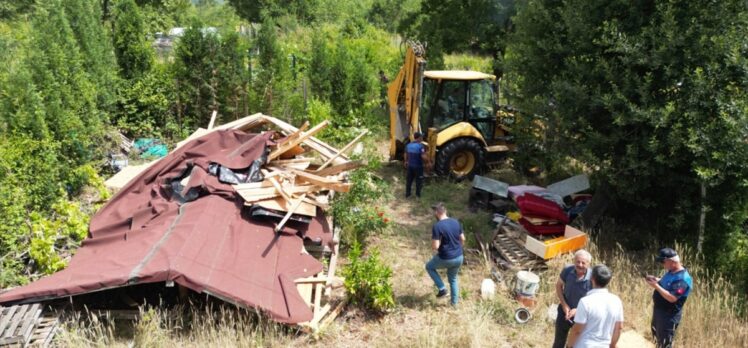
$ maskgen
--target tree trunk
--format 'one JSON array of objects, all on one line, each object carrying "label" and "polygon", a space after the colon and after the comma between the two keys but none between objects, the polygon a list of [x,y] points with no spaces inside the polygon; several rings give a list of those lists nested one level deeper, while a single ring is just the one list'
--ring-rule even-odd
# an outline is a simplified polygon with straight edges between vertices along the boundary
[{"label": "tree trunk", "polygon": [[699,223],[698,232],[697,251],[700,255],[702,252],[702,248],[704,237],[705,223],[706,209],[707,211],[706,200],[706,185],[702,180],[700,187],[701,209]]}]

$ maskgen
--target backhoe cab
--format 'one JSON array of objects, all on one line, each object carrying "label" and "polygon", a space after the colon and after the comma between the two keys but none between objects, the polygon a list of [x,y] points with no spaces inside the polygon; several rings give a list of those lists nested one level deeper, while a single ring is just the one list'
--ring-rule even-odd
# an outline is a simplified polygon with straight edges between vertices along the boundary
[{"label": "backhoe cab", "polygon": [[458,180],[473,176],[484,164],[493,159],[499,158],[514,148],[506,122],[510,114],[499,111],[496,96],[495,76],[475,71],[424,71],[426,62],[423,58],[424,49],[419,44],[410,44],[406,53],[405,62],[398,75],[389,86],[388,97],[390,116],[390,159],[401,159],[404,145],[413,140],[413,133],[419,131],[425,134],[431,161],[437,174],[450,176]]}]

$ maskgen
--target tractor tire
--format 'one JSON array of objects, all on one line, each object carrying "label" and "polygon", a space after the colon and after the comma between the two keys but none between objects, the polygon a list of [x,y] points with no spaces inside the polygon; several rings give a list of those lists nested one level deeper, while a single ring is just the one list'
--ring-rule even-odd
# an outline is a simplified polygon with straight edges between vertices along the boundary
[{"label": "tractor tire", "polygon": [[435,169],[438,174],[444,176],[448,176],[458,181],[466,179],[472,179],[484,163],[484,152],[482,146],[478,141],[468,138],[459,138],[449,142],[442,147],[437,155]]}]

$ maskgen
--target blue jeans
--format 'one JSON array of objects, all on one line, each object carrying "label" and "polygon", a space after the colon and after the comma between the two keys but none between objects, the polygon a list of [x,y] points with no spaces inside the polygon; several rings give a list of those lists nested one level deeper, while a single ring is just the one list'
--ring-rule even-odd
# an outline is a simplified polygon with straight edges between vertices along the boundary
[{"label": "blue jeans", "polygon": [[447,260],[441,259],[438,255],[434,255],[432,259],[426,263],[425,268],[439,290],[445,290],[445,285],[437,271],[437,269],[447,269],[447,275],[450,286],[451,303],[454,305],[458,304],[459,292],[457,274],[463,262],[463,255]]}]

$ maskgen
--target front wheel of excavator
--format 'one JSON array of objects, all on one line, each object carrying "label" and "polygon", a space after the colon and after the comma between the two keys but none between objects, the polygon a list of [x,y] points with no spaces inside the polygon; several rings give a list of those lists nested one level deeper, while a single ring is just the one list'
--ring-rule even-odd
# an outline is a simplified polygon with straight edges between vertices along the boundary
[{"label": "front wheel of excavator", "polygon": [[473,177],[484,163],[484,152],[480,143],[474,139],[468,138],[458,138],[447,143],[438,151],[435,169],[439,175],[448,176],[456,180],[460,181],[464,179]]}]

